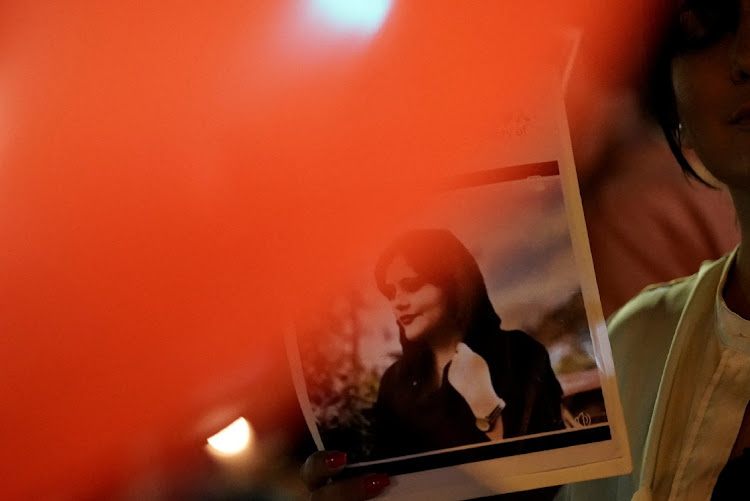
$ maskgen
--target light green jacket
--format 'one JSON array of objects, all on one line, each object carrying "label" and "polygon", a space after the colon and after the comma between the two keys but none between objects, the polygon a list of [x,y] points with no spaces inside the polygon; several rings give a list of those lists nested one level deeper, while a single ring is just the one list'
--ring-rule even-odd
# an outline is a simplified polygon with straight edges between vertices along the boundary
[{"label": "light green jacket", "polygon": [[728,459],[739,429],[750,394],[750,323],[729,310],[723,300],[721,292],[737,250],[717,261],[705,263],[697,274],[665,284],[649,287],[615,314],[609,325],[611,344],[633,460],[633,471],[630,475],[570,485],[563,489],[558,497],[563,500],[654,501],[710,499],[716,479]]}]

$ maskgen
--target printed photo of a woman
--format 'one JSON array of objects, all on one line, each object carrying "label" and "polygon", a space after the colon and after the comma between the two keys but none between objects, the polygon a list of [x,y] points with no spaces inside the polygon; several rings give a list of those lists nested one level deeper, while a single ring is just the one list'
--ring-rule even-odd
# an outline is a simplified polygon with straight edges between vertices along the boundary
[{"label": "printed photo of a woman", "polygon": [[422,229],[409,231],[398,236],[379,257],[375,269],[375,281],[379,290],[389,303],[398,326],[402,353],[382,376],[374,409],[374,442],[373,459],[389,458],[563,429],[561,410],[562,391],[544,346],[521,330],[502,330],[500,319],[489,298],[485,282],[475,259],[467,249],[450,231],[442,229]]},{"label": "printed photo of a woman", "polygon": [[317,449],[346,452],[348,471],[386,471],[399,475],[496,460],[531,471],[537,463],[529,454],[550,452],[550,460],[559,462],[561,448],[611,440],[608,413],[605,405],[597,343],[590,320],[596,318],[595,288],[583,273],[568,216],[560,176],[544,164],[540,175],[514,180],[497,179],[506,169],[483,171],[482,182],[437,193],[429,203],[386,228],[375,230],[370,241],[341,262],[348,269],[340,282],[315,301],[315,306],[297,318],[289,337],[290,362],[301,407]]}]

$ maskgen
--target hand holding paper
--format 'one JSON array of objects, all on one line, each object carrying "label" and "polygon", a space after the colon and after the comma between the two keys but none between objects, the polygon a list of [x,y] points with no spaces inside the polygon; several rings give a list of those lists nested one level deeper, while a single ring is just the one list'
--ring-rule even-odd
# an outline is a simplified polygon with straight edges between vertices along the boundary
[{"label": "hand holding paper", "polygon": [[318,451],[308,457],[301,470],[301,476],[304,483],[310,492],[310,500],[321,501],[363,501],[377,496],[389,485],[390,481],[387,475],[374,473],[346,479],[335,479],[334,477],[342,471],[347,461],[346,454],[339,451]]}]

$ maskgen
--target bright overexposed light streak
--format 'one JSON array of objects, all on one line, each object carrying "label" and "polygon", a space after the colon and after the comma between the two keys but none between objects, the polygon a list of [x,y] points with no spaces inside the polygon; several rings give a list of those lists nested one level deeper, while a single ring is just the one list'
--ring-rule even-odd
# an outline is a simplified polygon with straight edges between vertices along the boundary
[{"label": "bright overexposed light streak", "polygon": [[243,451],[248,447],[251,437],[251,429],[250,425],[246,419],[241,417],[233,422],[228,426],[211,437],[207,440],[210,448],[216,452],[225,455],[233,455]]},{"label": "bright overexposed light streak", "polygon": [[392,0],[309,0],[316,19],[326,23],[339,30],[359,32],[366,34],[375,34],[384,22],[391,7]]}]

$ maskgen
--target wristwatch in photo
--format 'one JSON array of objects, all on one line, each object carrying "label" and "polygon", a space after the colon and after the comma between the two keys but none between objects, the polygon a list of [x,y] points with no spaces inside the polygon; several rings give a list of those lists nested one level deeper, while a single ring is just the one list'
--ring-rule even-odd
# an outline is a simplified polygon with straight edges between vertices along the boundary
[{"label": "wristwatch in photo", "polygon": [[493,430],[497,421],[500,417],[503,410],[506,406],[506,402],[501,398],[500,398],[497,404],[493,409],[487,416],[483,417],[476,417],[475,422],[477,428],[481,431],[486,433]]}]

